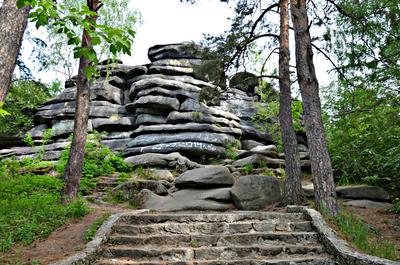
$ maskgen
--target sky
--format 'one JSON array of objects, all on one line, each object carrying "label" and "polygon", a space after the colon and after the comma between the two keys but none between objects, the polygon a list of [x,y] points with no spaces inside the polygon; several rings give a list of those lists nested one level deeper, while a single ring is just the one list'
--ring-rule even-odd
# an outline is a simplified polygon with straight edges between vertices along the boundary
[{"label": "sky", "polygon": [[[140,11],[142,22],[136,30],[136,35],[132,51],[133,55],[130,57],[122,57],[125,64],[132,65],[136,65],[148,63],[147,52],[149,47],[159,44],[175,43],[185,41],[201,41],[204,33],[211,34],[219,34],[228,29],[230,24],[228,18],[233,16],[233,10],[225,3],[215,0],[199,0],[193,5],[181,2],[180,0],[130,0],[130,8]],[[315,54],[314,60],[318,79],[321,85],[328,85],[330,78],[327,72],[331,67],[329,63],[321,55]],[[49,78],[56,76],[61,80],[66,79],[56,73],[43,72],[35,75],[46,82],[50,82]],[[294,54],[291,55],[292,59],[294,65]],[[275,60],[277,64],[277,58]]]}]

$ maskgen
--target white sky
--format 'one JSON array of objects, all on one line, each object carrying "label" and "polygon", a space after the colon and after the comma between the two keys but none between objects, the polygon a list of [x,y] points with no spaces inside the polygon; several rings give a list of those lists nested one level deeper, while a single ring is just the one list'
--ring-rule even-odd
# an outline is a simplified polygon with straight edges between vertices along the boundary
[{"label": "white sky", "polygon": [[[216,34],[221,33],[229,27],[230,23],[228,17],[233,16],[233,11],[228,5],[217,0],[198,0],[196,4],[192,5],[185,3],[181,3],[180,0],[130,0],[130,7],[137,10],[141,13],[143,23],[138,26],[137,32],[132,51],[133,56],[129,57],[123,57],[124,63],[130,65],[136,65],[148,63],[147,52],[149,47],[159,44],[175,43],[185,41],[200,41],[203,37],[204,33]],[[321,85],[327,85],[330,79],[327,70],[331,69],[331,65],[322,56],[315,54],[314,60],[318,79]],[[55,73],[37,73],[37,77],[41,78],[45,82],[52,81],[48,78],[55,78]],[[61,76],[57,76],[61,80],[65,79]],[[294,54],[292,54],[292,60],[294,60]]]}]

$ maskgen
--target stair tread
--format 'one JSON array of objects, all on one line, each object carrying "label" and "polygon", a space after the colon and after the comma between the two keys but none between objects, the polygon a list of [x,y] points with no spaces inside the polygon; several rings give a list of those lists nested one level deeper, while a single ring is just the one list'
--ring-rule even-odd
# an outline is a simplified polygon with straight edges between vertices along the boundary
[{"label": "stair tread", "polygon": [[303,262],[314,261],[319,263],[317,264],[324,264],[322,262],[332,262],[329,264],[334,264],[333,260],[329,256],[325,254],[320,254],[318,255],[304,255],[300,257],[298,256],[292,256],[263,259],[257,258],[227,259],[200,260],[179,261],[140,261],[134,260],[127,258],[101,258],[98,263],[102,265],[103,264],[113,264],[117,265],[121,264],[128,265],[137,265],[141,264],[146,265],[158,265],[165,264],[174,265],[211,264],[263,264],[279,264],[283,262]]}]

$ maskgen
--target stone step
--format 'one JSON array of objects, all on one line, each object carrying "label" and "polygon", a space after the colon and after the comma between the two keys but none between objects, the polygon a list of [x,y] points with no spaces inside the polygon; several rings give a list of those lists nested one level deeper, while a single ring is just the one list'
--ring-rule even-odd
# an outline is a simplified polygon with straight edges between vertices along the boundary
[{"label": "stone step", "polygon": [[219,223],[209,223],[205,222],[189,223],[167,223],[143,225],[139,225],[119,224],[114,227],[114,232],[119,234],[132,235],[146,235],[159,233],[160,234],[211,234],[222,233],[226,234],[228,233],[233,234],[238,233],[261,232],[286,231],[289,232],[311,232],[313,229],[309,221],[292,221],[286,222],[279,221],[265,220],[263,221],[243,221],[232,223],[227,223],[223,222]]},{"label": "stone step", "polygon": [[132,246],[157,245],[163,245],[171,247],[191,247],[194,243],[198,246],[227,246],[244,245],[248,246],[255,245],[264,245],[271,244],[275,245],[292,244],[314,244],[318,243],[318,234],[315,232],[269,232],[261,233],[258,232],[254,233],[221,234],[207,235],[189,235],[185,234],[177,235],[163,235],[141,236],[134,236],[114,234],[110,237],[109,242],[112,245],[123,245],[128,244]]},{"label": "stone step", "polygon": [[123,216],[121,219],[122,222],[129,224],[141,225],[148,224],[174,222],[180,223],[203,222],[208,222],[213,223],[224,222],[229,223],[241,221],[257,221],[268,220],[273,221],[277,220],[290,221],[307,221],[305,217],[302,213],[295,213],[273,212],[251,212],[239,211],[241,212],[227,213],[197,214],[183,214],[181,213],[177,214],[173,213],[165,214],[149,214],[131,215]]},{"label": "stone step", "polygon": [[174,261],[178,260],[182,261],[199,260],[205,260],[224,259],[228,257],[239,258],[245,258],[260,259],[273,258],[279,256],[302,255],[319,254],[323,252],[323,247],[320,245],[287,245],[277,246],[273,245],[255,246],[241,246],[219,247],[208,247],[170,248],[168,249],[162,246],[158,248],[137,248],[123,245],[125,246],[117,246],[108,248],[107,250],[103,252],[103,257],[108,258],[118,258],[123,257],[130,258],[136,261],[157,261],[161,260],[166,261]]},{"label": "stone step", "polygon": [[281,257],[270,259],[246,259],[228,258],[221,260],[208,260],[186,261],[134,261],[126,258],[112,259],[101,258],[98,262],[99,265],[335,265],[336,263],[329,258],[324,255],[306,255],[308,256],[294,257]]}]

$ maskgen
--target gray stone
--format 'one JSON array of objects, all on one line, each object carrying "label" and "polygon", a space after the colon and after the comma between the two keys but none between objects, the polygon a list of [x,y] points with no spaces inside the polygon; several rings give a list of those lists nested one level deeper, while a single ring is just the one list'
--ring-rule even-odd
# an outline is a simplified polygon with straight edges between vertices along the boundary
[{"label": "gray stone", "polygon": [[195,65],[199,65],[203,62],[202,61],[201,59],[162,59],[160,60],[155,61],[150,65],[155,66],[168,66],[183,67],[190,68],[194,66]]},{"label": "gray stone", "polygon": [[144,79],[134,82],[131,87],[129,97],[132,100],[134,100],[139,92],[140,91],[156,87],[159,87],[171,90],[182,90],[187,91],[192,93],[196,93],[200,92],[201,88],[197,86],[180,81],[173,80],[156,77],[151,77],[153,78]]},{"label": "gray stone", "polygon": [[169,182],[173,182],[174,181],[174,177],[170,171],[169,170],[161,169],[152,169],[151,172],[151,174],[157,178],[162,179],[160,180],[165,180]]},{"label": "gray stone", "polygon": [[114,151],[123,151],[126,147],[130,140],[129,138],[124,138],[126,139],[118,139],[106,140],[102,140],[101,143],[105,145],[109,148]]},{"label": "gray stone", "polygon": [[[193,86],[198,88],[209,87],[215,87],[215,85],[211,84],[208,82],[201,80],[195,78],[190,76],[185,75],[177,76],[166,75],[158,74],[154,74],[150,75],[145,75],[139,76],[130,80],[129,81],[129,82],[134,83],[142,80],[147,80],[160,79],[166,81],[174,81],[178,82],[182,84],[187,84],[192,85],[186,88],[194,87]],[[171,86],[172,88],[176,86]]]},{"label": "gray stone", "polygon": [[117,129],[121,130],[128,129],[132,129],[136,127],[135,118],[133,117],[122,117],[119,115],[113,115],[109,118],[96,118],[92,119],[92,124],[94,129],[101,131],[104,130],[109,131],[107,130]]},{"label": "gray stone", "polygon": [[309,151],[307,146],[302,144],[299,144],[298,147],[298,151],[301,152],[308,152]]},{"label": "gray stone", "polygon": [[137,117],[136,121],[136,125],[143,125],[160,124],[165,124],[166,122],[166,116],[162,115],[144,114],[139,114]]},{"label": "gray stone", "polygon": [[43,138],[44,135],[47,130],[49,129],[47,125],[46,124],[42,124],[37,126],[36,126],[27,132],[27,134],[29,134],[35,139],[39,138]]},{"label": "gray stone", "polygon": [[16,147],[9,149],[1,149],[0,152],[0,158],[10,157],[14,156],[33,155],[37,153],[42,150],[43,150],[47,153],[53,151],[61,151],[65,149],[65,148],[69,146],[69,142],[56,142],[58,143],[54,143],[42,146],[28,147]]},{"label": "gray stone", "polygon": [[[168,194],[168,190],[166,186],[164,185],[163,181],[149,180],[132,180],[123,183],[119,185],[112,190],[112,194],[117,195],[122,197],[122,199],[126,201],[131,199],[141,191],[141,190],[146,189],[151,191],[158,195],[166,195]],[[167,184],[169,184],[168,181]]]},{"label": "gray stone", "polygon": [[124,79],[130,79],[134,77],[142,75],[147,73],[147,67],[139,65],[140,66],[132,66],[121,64],[109,64],[107,65],[102,65],[97,67],[98,71],[99,71],[101,76],[103,77],[110,76],[117,76]]},{"label": "gray stone", "polygon": [[227,210],[232,206],[229,202],[231,197],[229,188],[223,188],[219,189],[206,190],[188,189],[178,191],[166,197],[159,196],[148,190],[142,190],[140,194],[138,195],[137,200],[141,202],[142,208],[153,209],[160,211],[174,211],[197,210],[212,210],[223,211]]},{"label": "gray stone", "polygon": [[[61,121],[56,121],[52,126],[52,136],[55,137],[65,136],[73,132],[74,126],[74,120],[59,120]],[[89,131],[89,132],[93,130],[93,128],[91,120],[89,120],[88,123],[87,131]]]},{"label": "gray stone", "polygon": [[[95,81],[90,88],[90,100],[105,100],[117,104],[123,104],[123,94],[121,89],[108,83],[107,81]],[[76,87],[72,87],[64,90],[58,95],[52,99],[46,102],[45,105],[53,104],[62,102],[71,101],[76,101]]]},{"label": "gray stone", "polygon": [[221,126],[227,126],[235,128],[240,128],[240,124],[238,122],[224,118],[220,117],[215,117],[209,113],[197,112],[182,112],[174,111],[169,114],[167,119],[167,123],[173,124],[189,122],[207,123],[212,124],[217,124]]},{"label": "gray stone", "polygon": [[234,179],[230,172],[226,167],[222,166],[209,166],[211,167],[200,168],[187,171],[175,179],[175,186],[178,188],[190,188],[221,187],[231,187],[234,183]]},{"label": "gray stone", "polygon": [[251,124],[246,122],[243,120],[241,120],[240,125],[241,123],[241,128],[242,134],[244,139],[253,139],[257,141],[260,141],[265,143],[269,143],[269,144],[273,143],[272,137],[268,132],[264,132],[257,129],[252,125]]},{"label": "gray stone", "polygon": [[242,149],[246,150],[250,150],[254,148],[255,147],[259,146],[263,146],[265,145],[261,143],[253,140],[242,140],[241,143]]},{"label": "gray stone", "polygon": [[314,196],[314,184],[311,182],[305,181],[303,182],[302,183],[302,188],[305,196],[311,198],[315,197]]},{"label": "gray stone", "polygon": [[242,91],[249,93],[255,93],[255,89],[259,84],[260,79],[254,74],[247,72],[239,72],[235,74],[234,74],[230,80],[229,83],[229,87],[236,88]]},{"label": "gray stone", "polygon": [[194,72],[193,68],[186,67],[172,66],[156,66],[152,65],[149,69],[148,73],[151,74],[156,74],[175,75],[188,75],[192,76],[194,73]]},{"label": "gray stone", "polygon": [[241,210],[259,210],[275,206],[280,203],[281,199],[280,181],[277,178],[265,176],[250,175],[240,177],[235,183],[231,189],[232,198],[237,208]]},{"label": "gray stone", "polygon": [[140,97],[150,95],[158,95],[170,97],[189,98],[197,99],[198,97],[198,93],[188,91],[180,89],[172,90],[167,89],[159,87],[151,87],[153,88],[148,88],[140,91],[138,92],[136,97]]},{"label": "gray stone", "polygon": [[153,125],[145,126],[141,125],[132,133],[132,137],[142,134],[161,133],[167,133],[190,132],[200,132],[204,131],[220,133],[227,134],[235,135],[236,136],[240,136],[241,132],[239,129],[227,127],[220,127],[213,125],[209,124],[189,123],[184,124],[175,124],[177,125],[171,124]]},{"label": "gray stone", "polygon": [[373,209],[387,209],[393,207],[393,204],[384,202],[379,202],[368,200],[348,200],[350,201],[345,201],[343,204],[346,206],[351,206],[360,208]]},{"label": "gray stone", "polygon": [[178,152],[188,156],[200,158],[198,157],[204,156],[223,156],[225,152],[225,148],[208,143],[200,142],[173,142],[171,143],[163,143],[152,145],[140,147],[130,147],[125,149],[124,154],[128,156],[133,155],[148,153],[165,153],[165,154],[174,152]]},{"label": "gray stone", "polygon": [[171,162],[179,160],[184,161],[184,162],[188,168],[193,169],[191,168],[195,168],[204,167],[201,165],[191,161],[187,158],[183,156],[176,152],[175,153],[165,154],[154,153],[150,153],[133,156],[127,157],[124,161],[133,165],[136,166],[140,165],[146,167],[169,166]]},{"label": "gray stone", "polygon": [[285,161],[281,159],[277,159],[264,156],[265,155],[256,154],[248,157],[243,158],[236,161],[231,164],[236,168],[245,166],[246,165],[253,165],[258,166],[264,164],[265,164],[270,167],[284,167],[285,165]]},{"label": "gray stone", "polygon": [[339,197],[340,197],[348,199],[364,199],[378,201],[390,201],[390,196],[383,188],[375,186],[361,185],[357,185],[355,186],[344,186],[338,187],[337,186],[336,191]]},{"label": "gray stone", "polygon": [[233,113],[233,114],[242,119],[251,119],[256,115],[258,111],[258,107],[255,103],[254,101],[249,101],[241,99],[232,99],[228,100],[221,100],[220,106],[219,108],[227,112]]},{"label": "gray stone", "polygon": [[225,134],[206,132],[198,132],[194,133],[188,132],[183,132],[181,133],[174,133],[152,134],[142,134],[137,136],[129,143],[128,147],[136,147],[152,145],[160,143],[186,142],[200,142],[209,143],[217,145],[227,146],[227,145],[236,139],[232,136]]},{"label": "gray stone", "polygon": [[169,97],[159,96],[143,96],[138,99],[132,103],[126,105],[126,110],[130,112],[132,108],[144,107],[149,108],[155,108],[165,110],[178,110],[180,105],[178,99]]},{"label": "gray stone", "polygon": [[199,46],[192,42],[184,42],[182,43],[169,44],[161,45],[156,45],[149,48],[148,56],[151,62],[163,59],[202,59],[201,52],[202,48]]},{"label": "gray stone", "polygon": [[196,100],[189,98],[188,98],[181,104],[180,109],[182,111],[186,111],[208,113],[212,114],[213,116],[222,117],[230,120],[234,120],[238,122],[241,120],[238,117],[233,114],[220,109],[215,107],[210,107],[204,104],[200,103]]},{"label": "gray stone", "polygon": [[246,151],[239,154],[238,157],[239,159],[254,155],[254,154],[258,154],[263,155],[267,157],[274,158],[280,158],[279,155],[278,151],[275,145],[270,145],[266,146],[262,145],[264,146],[259,146],[255,147],[249,151]]},{"label": "gray stone", "polygon": [[[58,103],[44,106],[40,108],[35,114],[35,118],[44,123],[50,122],[56,119],[63,119],[68,118],[73,119],[75,114],[75,100],[70,102]],[[125,107],[121,105],[115,104],[105,101],[92,101],[91,103],[89,116],[95,118],[108,118],[113,115],[118,115],[127,116],[128,114],[125,109]]]},{"label": "gray stone", "polygon": [[166,115],[165,110],[160,109],[148,108],[133,108],[128,110],[132,113],[139,114],[137,115],[142,114],[157,115],[162,116]]}]

